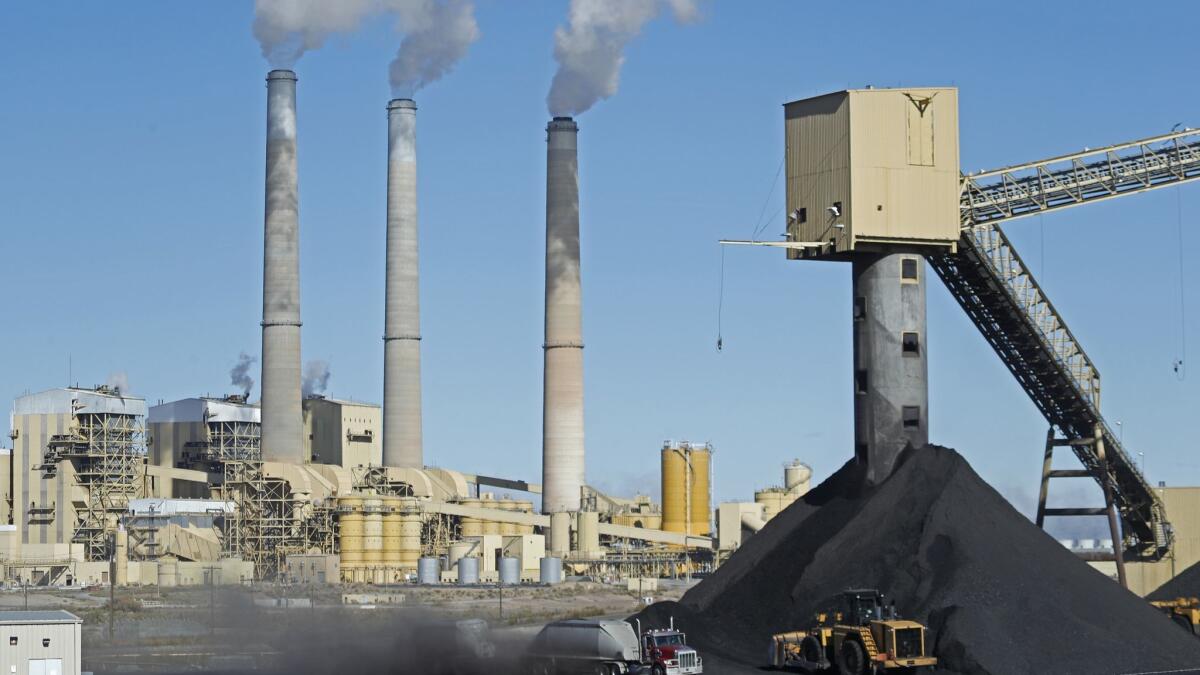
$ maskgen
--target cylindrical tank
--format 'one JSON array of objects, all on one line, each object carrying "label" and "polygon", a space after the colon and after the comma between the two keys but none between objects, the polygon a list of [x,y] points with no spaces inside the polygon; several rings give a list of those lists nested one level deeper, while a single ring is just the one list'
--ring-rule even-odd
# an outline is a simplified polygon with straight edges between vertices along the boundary
[{"label": "cylindrical tank", "polygon": [[128,534],[125,529],[121,528],[116,531],[115,538],[114,565],[114,578],[110,581],[117,586],[124,586],[128,584]]},{"label": "cylindrical tank", "polygon": [[545,557],[539,560],[539,579],[542,584],[556,584],[562,582],[562,559],[557,557]]},{"label": "cylindrical tank", "polygon": [[458,581],[459,585],[476,584],[479,582],[479,565],[480,559],[475,557],[464,557],[459,560],[457,565],[458,571]]},{"label": "cylindrical tank", "polygon": [[[499,524],[499,534],[506,536],[510,536],[518,534],[518,527],[517,523],[503,522]],[[496,502],[498,509],[509,512],[515,512],[519,510],[518,504],[509,498]]]},{"label": "cylindrical tank", "polygon": [[359,496],[349,496],[338,499],[339,521],[339,537],[340,555],[339,562],[343,579],[347,581],[355,581],[354,576],[363,563],[363,536],[364,532],[363,499]]},{"label": "cylindrical tank", "polygon": [[694,445],[684,442],[676,444],[669,442],[663,446],[661,458],[662,516],[662,530],[706,536],[711,533],[711,492],[710,483],[711,449],[708,445]]},{"label": "cylindrical tank", "polygon": [[178,585],[178,563],[176,558],[167,556],[159,559],[158,564],[158,585],[161,587],[174,587]]},{"label": "cylindrical tank", "polygon": [[[517,510],[526,513],[533,513],[534,509],[533,502],[526,500],[519,500],[515,502],[517,506]],[[517,525],[517,529],[516,533],[522,535],[527,535],[534,534],[534,526],[531,524],[523,524]]]},{"label": "cylindrical tank", "polygon": [[406,504],[399,515],[399,548],[398,565],[407,570],[416,569],[421,553],[421,540],[422,522],[420,512],[416,509],[415,499],[413,504]]},{"label": "cylindrical tank", "polygon": [[580,557],[587,559],[593,559],[602,555],[599,539],[599,514],[595,512],[579,512],[577,518],[577,552]]},{"label": "cylindrical tank", "polygon": [[440,583],[441,563],[440,558],[428,557],[423,557],[418,560],[417,567],[417,578],[419,584],[430,585],[435,585]]},{"label": "cylindrical tank", "polygon": [[380,563],[387,568],[395,568],[401,565],[402,551],[401,535],[402,523],[402,517],[400,509],[400,499],[392,496],[381,497],[382,508],[381,513],[382,522]]},{"label": "cylindrical tank", "polygon": [[363,541],[363,563],[370,568],[377,568],[383,563],[383,524],[382,501],[379,497],[364,498],[363,505],[364,518]]},{"label": "cylindrical tank", "polygon": [[1074,539],[1068,538],[1064,538],[1056,540],[1065,548],[1070,549],[1074,549],[1076,543]]},{"label": "cylindrical tank", "polygon": [[691,472],[690,478],[691,534],[702,536],[709,536],[711,532],[712,511],[711,506],[711,469],[712,451],[708,445],[699,446],[693,445],[690,450]]},{"label": "cylindrical tank", "polygon": [[550,553],[556,556],[563,556],[570,552],[570,526],[572,518],[572,514],[565,512],[556,512],[551,514],[550,527]]},{"label": "cylindrical tank", "polygon": [[1083,539],[1079,539],[1078,542],[1079,548],[1085,550],[1091,550],[1096,548],[1096,540],[1089,538],[1085,538]]},{"label": "cylindrical tank", "polygon": [[763,517],[764,521],[768,521],[792,503],[797,497],[777,488],[768,488],[755,492],[755,502],[763,506]]},{"label": "cylindrical tank", "polygon": [[[460,521],[460,531],[462,537],[476,537],[484,534],[483,526],[483,522],[477,518],[463,517]],[[482,501],[477,499],[466,499],[461,502],[463,506],[478,508],[482,506]]]},{"label": "cylindrical tank", "polygon": [[452,568],[456,566],[459,560],[465,557],[478,556],[478,541],[461,541],[451,543],[448,550],[448,567]]},{"label": "cylindrical tank", "polygon": [[795,459],[793,462],[785,466],[784,471],[784,486],[787,491],[798,497],[807,493],[809,489],[812,473],[812,469],[807,465]]},{"label": "cylindrical tank", "polygon": [[521,569],[521,562],[519,558],[513,557],[502,557],[499,561],[498,571],[499,573],[499,583],[507,585],[516,585],[520,583]]}]

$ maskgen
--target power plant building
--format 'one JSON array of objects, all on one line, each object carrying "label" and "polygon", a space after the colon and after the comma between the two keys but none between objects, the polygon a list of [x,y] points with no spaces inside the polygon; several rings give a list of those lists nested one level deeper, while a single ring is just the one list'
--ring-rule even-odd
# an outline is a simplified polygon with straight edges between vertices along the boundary
[{"label": "power plant building", "polygon": [[[243,396],[234,395],[221,398],[197,397],[151,406],[148,417],[149,443],[149,464],[163,469],[184,468],[219,471],[221,463],[231,461],[255,461],[261,459],[261,411],[257,405],[248,404]],[[164,497],[207,497],[207,485],[168,478],[156,493]]]},{"label": "power plant building", "polygon": [[311,396],[303,400],[305,457],[312,463],[336,465],[348,467],[382,466],[383,454],[379,430],[381,422],[381,407],[375,404],[315,396]]}]

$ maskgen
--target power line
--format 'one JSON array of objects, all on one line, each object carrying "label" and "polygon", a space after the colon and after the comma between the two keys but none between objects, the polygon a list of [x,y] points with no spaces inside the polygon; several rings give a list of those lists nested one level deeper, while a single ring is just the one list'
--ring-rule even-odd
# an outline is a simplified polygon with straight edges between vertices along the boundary
[{"label": "power line", "polygon": [[1174,363],[1173,368],[1177,378],[1181,381],[1187,378],[1185,367],[1187,343],[1186,328],[1187,324],[1185,294],[1185,257],[1183,243],[1182,214],[1182,197],[1181,188],[1177,185],[1175,189],[1177,198],[1177,246],[1179,275],[1179,309],[1180,331],[1180,350],[1178,359]]},{"label": "power line", "polygon": [[767,208],[778,184],[780,175],[785,164],[786,154],[781,159],[779,165],[771,182],[770,189],[764,201],[754,229],[751,238],[752,240],[757,238],[765,228],[768,223],[774,218],[774,215],[766,220],[762,220]]}]

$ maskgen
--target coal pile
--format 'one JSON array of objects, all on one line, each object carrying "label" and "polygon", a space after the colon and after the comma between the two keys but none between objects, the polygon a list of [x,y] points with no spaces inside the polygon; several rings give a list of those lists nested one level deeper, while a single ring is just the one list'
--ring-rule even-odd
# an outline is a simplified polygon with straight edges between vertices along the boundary
[{"label": "coal pile", "polygon": [[779,515],[732,556],[725,565],[675,603],[655,604],[638,616],[644,625],[664,625],[672,616],[716,673],[756,672],[764,663],[771,633],[806,628],[816,611],[828,608],[830,599],[847,588],[877,588],[894,600],[900,615],[929,625],[928,645],[939,660],[939,672],[971,674],[1044,673],[1133,673],[1200,668],[1200,641],[1181,632],[1168,618],[1081,561],[1030,522],[978,476],[954,450],[931,446],[906,452],[892,476],[879,486],[868,486],[853,461]]},{"label": "coal pile", "polygon": [[1179,598],[1185,598],[1200,597],[1200,562],[1193,565],[1162,585],[1147,596],[1147,600],[1173,600]]}]

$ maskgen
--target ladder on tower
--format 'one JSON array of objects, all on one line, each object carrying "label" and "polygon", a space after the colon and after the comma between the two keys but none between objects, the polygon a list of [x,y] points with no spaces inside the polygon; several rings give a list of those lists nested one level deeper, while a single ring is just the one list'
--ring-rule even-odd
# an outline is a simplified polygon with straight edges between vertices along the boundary
[{"label": "ladder on tower", "polygon": [[[1039,525],[1045,516],[1102,515],[1121,518],[1120,536],[1113,536],[1116,559],[1159,560],[1169,552],[1173,537],[1162,503],[1100,413],[1100,374],[999,226],[1000,222],[1200,179],[1200,131],[1186,130],[1142,140],[964,176],[960,187],[961,237],[956,251],[928,256],[932,267],[1050,424],[1039,509]],[[1105,490],[1105,509],[1051,509],[1044,506],[1049,479],[1090,476]],[[1082,470],[1053,470],[1049,464],[1054,447],[1069,447],[1083,466]]]}]

